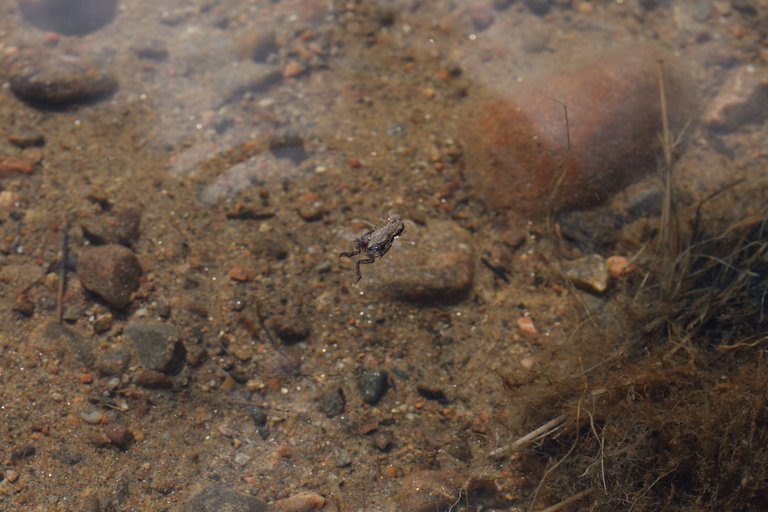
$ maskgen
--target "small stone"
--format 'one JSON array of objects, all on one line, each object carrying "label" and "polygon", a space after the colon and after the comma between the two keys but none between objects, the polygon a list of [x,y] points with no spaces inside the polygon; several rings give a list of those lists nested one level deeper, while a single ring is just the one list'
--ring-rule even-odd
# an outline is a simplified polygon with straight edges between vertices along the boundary
[{"label": "small stone", "polygon": [[108,427],[106,431],[106,435],[110,443],[114,446],[124,451],[128,449],[134,440],[133,433],[127,428],[121,425],[113,424]]},{"label": "small stone", "polygon": [[142,270],[137,258],[129,249],[119,245],[112,244],[107,246],[85,248],[78,257],[77,270],[78,278],[85,289],[99,296],[109,304],[117,309],[124,309],[130,305],[132,295],[138,288]]},{"label": "small stone", "polygon": [[2,157],[0,160],[0,176],[8,176],[16,174],[31,174],[33,171],[33,166],[31,163],[16,157]]},{"label": "small stone", "polygon": [[147,40],[142,40],[133,46],[133,50],[140,59],[158,61],[162,61],[168,58],[169,54],[166,44],[162,41],[152,39]]},{"label": "small stone", "polygon": [[384,371],[364,371],[360,377],[358,383],[358,387],[361,393],[363,400],[370,405],[374,405],[378,403],[386,393],[388,385],[388,374]]},{"label": "small stone", "polygon": [[469,7],[467,12],[475,30],[481,32],[489,28],[494,22],[494,16],[490,6],[485,3],[475,3]]},{"label": "small stone", "polygon": [[256,62],[266,62],[271,54],[277,53],[279,48],[274,30],[264,30],[256,29],[248,31],[245,35],[239,38],[236,43],[238,54],[244,58],[249,58]]},{"label": "small stone", "polygon": [[134,376],[134,382],[140,386],[149,389],[173,389],[173,381],[169,376],[162,372],[144,369],[140,369]]},{"label": "small stone", "polygon": [[448,512],[454,504],[460,501],[466,479],[454,471],[448,470],[420,470],[407,475],[403,481],[398,497],[400,510],[411,512]]},{"label": "small stone", "polygon": [[288,312],[284,314],[278,314],[268,319],[266,323],[267,327],[276,333],[280,340],[287,344],[293,344],[304,340],[310,335],[310,328],[308,323],[296,312]]},{"label": "small stone", "polygon": [[604,257],[597,254],[593,254],[571,261],[563,262],[562,269],[564,274],[576,287],[593,291],[598,293],[602,293],[607,289],[609,276]]},{"label": "small stone", "polygon": [[305,491],[283,499],[277,500],[276,505],[278,509],[284,512],[312,512],[321,509],[325,503],[325,498],[317,493]]},{"label": "small stone", "polygon": [[80,224],[84,237],[94,245],[101,245],[113,243],[123,245],[129,247],[138,240],[140,232],[140,227],[141,213],[138,209],[130,208],[119,210],[113,215],[83,220]]},{"label": "small stone", "polygon": [[101,512],[101,504],[99,498],[96,494],[90,494],[82,498],[80,511],[85,512]]},{"label": "small stone", "polygon": [[417,302],[438,300],[449,301],[458,299],[465,295],[472,287],[474,274],[474,251],[472,237],[468,232],[453,222],[435,221],[424,227],[408,223],[403,234],[397,238],[387,254],[373,264],[362,267],[363,279],[361,283],[399,299]]},{"label": "small stone", "polygon": [[710,104],[704,116],[705,123],[711,128],[719,131],[732,132],[747,124],[759,124],[768,119],[768,70],[762,69],[758,70],[750,66],[743,66],[734,71],[723,86],[717,96]]},{"label": "small stone", "polygon": [[516,320],[518,328],[523,335],[529,338],[534,338],[538,336],[538,332],[533,321],[532,317],[521,317]]},{"label": "small stone", "polygon": [[329,418],[342,414],[346,407],[346,399],[343,390],[339,387],[326,392],[318,399],[318,408]]},{"label": "small stone", "polygon": [[8,482],[13,483],[14,483],[18,480],[19,474],[19,473],[14,470],[10,469],[7,469],[5,473],[5,478]]},{"label": "small stone", "polygon": [[592,14],[594,11],[594,7],[592,3],[588,2],[579,2],[577,5],[577,11],[583,14]]},{"label": "small stone", "polygon": [[260,500],[254,497],[244,494],[235,491],[219,485],[212,485],[197,493],[190,501],[186,512],[262,512],[266,511],[266,505]]},{"label": "small stone", "polygon": [[100,334],[107,332],[112,328],[113,316],[112,314],[108,312],[97,316],[94,320],[92,324],[95,333]]},{"label": "small stone", "polygon": [[548,14],[550,10],[553,0],[524,0],[525,6],[534,14],[541,16]]},{"label": "small stone", "polygon": [[96,368],[102,376],[118,376],[125,372],[130,361],[130,355],[127,351],[118,349],[100,352],[95,364]]},{"label": "small stone", "polygon": [[79,416],[86,423],[94,425],[102,422],[103,414],[99,411],[82,411]]},{"label": "small stone", "polygon": [[615,255],[607,258],[605,262],[608,273],[611,279],[618,279],[631,273],[633,269],[631,264],[627,257]]},{"label": "small stone", "polygon": [[394,447],[395,443],[395,436],[391,431],[387,430],[378,430],[371,435],[371,443],[374,448],[381,452],[386,453],[390,451]]},{"label": "small stone", "polygon": [[127,326],[126,333],[133,342],[138,354],[139,359],[143,367],[147,369],[169,373],[176,371],[185,362],[186,351],[181,339],[181,335],[173,325],[166,323],[151,321],[134,321]]},{"label": "small stone", "polygon": [[31,129],[18,129],[8,137],[9,142],[18,147],[23,149],[33,147],[41,147],[45,145],[45,138],[43,134]]},{"label": "small stone", "polygon": [[289,60],[286,64],[283,69],[283,77],[287,78],[291,78],[299,76],[304,70],[302,65],[298,61],[294,60]]},{"label": "small stone", "polygon": [[21,99],[31,103],[52,106],[67,106],[91,102],[105,97],[115,92],[118,86],[115,76],[103,66],[99,58],[70,54],[63,55],[42,50],[29,50],[16,57],[9,67],[9,80],[12,91]]},{"label": "small stone", "polygon": [[84,455],[80,452],[72,451],[70,448],[64,447],[58,451],[53,454],[53,458],[59,462],[63,464],[70,465],[76,465],[84,459]]},{"label": "small stone", "polygon": [[37,28],[45,31],[49,31],[67,35],[85,35],[95,31],[112,21],[115,16],[118,0],[18,0],[19,8],[24,19]]}]

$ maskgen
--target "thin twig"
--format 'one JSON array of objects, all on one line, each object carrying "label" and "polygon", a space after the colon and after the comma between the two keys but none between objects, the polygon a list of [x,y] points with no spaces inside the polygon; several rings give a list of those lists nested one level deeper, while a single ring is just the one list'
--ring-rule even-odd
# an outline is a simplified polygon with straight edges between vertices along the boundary
[{"label": "thin twig", "polygon": [[594,490],[590,488],[573,495],[560,502],[556,504],[546,508],[537,512],[556,512],[574,503],[591,494]]},{"label": "thin twig", "polygon": [[57,319],[59,323],[63,323],[63,301],[66,288],[68,249],[68,243],[69,221],[66,217],[62,228],[61,257],[59,267],[59,275],[57,293]]},{"label": "thin twig", "polygon": [[567,418],[568,414],[563,414],[549,421],[525,435],[519,438],[511,444],[493,450],[489,455],[492,458],[500,458],[511,452],[519,449],[527,445],[531,442],[541,437],[545,437],[561,427]]}]

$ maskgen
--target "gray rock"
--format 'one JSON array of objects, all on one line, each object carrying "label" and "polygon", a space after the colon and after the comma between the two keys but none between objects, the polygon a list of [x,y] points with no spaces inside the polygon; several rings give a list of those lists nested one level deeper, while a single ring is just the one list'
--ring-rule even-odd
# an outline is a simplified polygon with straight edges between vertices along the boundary
[{"label": "gray rock", "polygon": [[705,123],[711,128],[724,132],[734,131],[746,124],[752,124],[761,123],[768,119],[768,73],[765,69],[757,70],[746,66],[738,69],[730,76],[715,99],[710,104],[704,117]]},{"label": "gray rock", "polygon": [[358,382],[358,386],[363,399],[367,403],[371,405],[377,404],[385,394],[387,390],[388,378],[386,371],[364,371],[360,377]]},{"label": "gray rock", "polygon": [[430,223],[427,227],[418,227],[411,223],[407,223],[404,233],[398,238],[385,256],[372,265],[362,267],[363,279],[361,286],[374,288],[395,298],[412,301],[453,300],[463,295],[471,289],[474,275],[474,252],[471,235],[464,229],[452,222],[438,221]]},{"label": "gray rock", "polygon": [[79,256],[77,266],[78,278],[85,289],[99,296],[109,304],[118,309],[123,309],[129,306],[131,301],[131,296],[138,288],[142,270],[137,258],[130,250],[122,246],[113,244],[99,247],[90,247],[83,250]]},{"label": "gray rock", "polygon": [[10,64],[9,80],[13,93],[22,100],[32,103],[55,107],[63,107],[92,102],[105,97],[115,92],[118,86],[116,77],[104,65],[99,58],[73,54],[56,53],[45,49],[25,51]]},{"label": "gray rock", "polygon": [[342,414],[344,412],[346,405],[346,399],[343,391],[339,386],[326,391],[318,398],[318,408],[329,418]]},{"label": "gray rock", "polygon": [[562,269],[566,277],[573,282],[576,287],[599,293],[604,292],[607,288],[609,280],[608,272],[605,260],[601,255],[593,254],[575,260],[562,263]]},{"label": "gray rock", "polygon": [[185,512],[262,512],[266,510],[266,505],[260,500],[254,497],[246,495],[218,485],[213,485],[203,490],[197,494],[191,499]]},{"label": "gray rock", "polygon": [[84,35],[97,30],[112,21],[115,15],[118,0],[19,0],[18,5],[24,20],[42,30],[55,32],[68,35]]},{"label": "gray rock", "polygon": [[183,364],[186,353],[180,334],[174,326],[166,323],[150,321],[138,321],[130,323],[126,329],[127,335],[133,342],[138,354],[139,359],[142,365],[146,369],[168,373],[175,371]]}]

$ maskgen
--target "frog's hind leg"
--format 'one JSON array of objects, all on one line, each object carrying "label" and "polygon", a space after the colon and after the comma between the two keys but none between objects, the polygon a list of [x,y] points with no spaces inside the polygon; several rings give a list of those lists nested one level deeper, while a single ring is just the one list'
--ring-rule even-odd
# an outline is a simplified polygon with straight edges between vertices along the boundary
[{"label": "frog's hind leg", "polygon": [[352,284],[357,284],[360,280],[362,276],[361,274],[360,265],[363,264],[370,264],[374,263],[375,259],[375,255],[368,255],[370,256],[366,259],[361,259],[356,262],[356,270],[357,278],[355,282]]},{"label": "frog's hind leg", "polygon": [[356,251],[346,252],[341,252],[339,255],[339,259],[343,258],[341,257],[347,258],[351,258],[361,253],[361,250],[354,250]]}]

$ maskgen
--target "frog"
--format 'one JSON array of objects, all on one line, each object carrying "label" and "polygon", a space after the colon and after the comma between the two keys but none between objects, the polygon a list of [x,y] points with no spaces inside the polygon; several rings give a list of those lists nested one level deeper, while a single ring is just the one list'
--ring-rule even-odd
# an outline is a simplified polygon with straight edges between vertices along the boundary
[{"label": "frog", "polygon": [[381,258],[388,252],[396,238],[403,234],[405,226],[402,216],[395,212],[390,212],[387,216],[385,223],[379,226],[369,230],[359,237],[355,239],[354,244],[355,249],[352,251],[339,253],[339,258],[352,258],[359,254],[364,254],[367,258],[358,259],[355,266],[356,270],[356,280],[351,284],[356,285],[362,277],[360,266],[364,264],[373,264],[376,260]]}]

